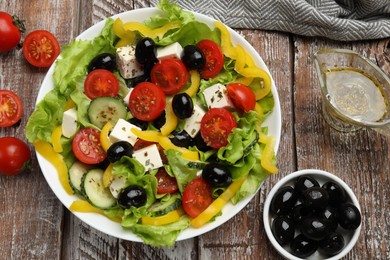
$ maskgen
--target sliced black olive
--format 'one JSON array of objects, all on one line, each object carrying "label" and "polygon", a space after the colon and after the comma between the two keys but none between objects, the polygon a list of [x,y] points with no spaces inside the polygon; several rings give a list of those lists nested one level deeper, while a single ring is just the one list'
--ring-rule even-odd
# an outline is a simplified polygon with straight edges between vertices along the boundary
[{"label": "sliced black olive", "polygon": [[121,192],[118,197],[118,205],[123,208],[126,209],[130,208],[131,206],[138,207],[144,206],[147,200],[147,195],[145,190],[143,187],[136,185],[131,185],[127,187],[122,191]]},{"label": "sliced black olive", "polygon": [[348,203],[342,203],[337,209],[337,219],[341,227],[348,230],[354,230],[358,228],[361,223],[361,216],[360,212],[356,206],[352,204]]},{"label": "sliced black olive", "polygon": [[138,62],[143,65],[149,66],[157,62],[156,53],[156,46],[154,41],[150,38],[147,37],[142,39],[137,43],[135,52],[135,56]]},{"label": "sliced black olive", "polygon": [[313,210],[321,210],[326,208],[328,204],[329,200],[329,196],[325,189],[321,187],[312,187],[307,189],[304,193],[304,203],[307,208]]},{"label": "sliced black olive", "polygon": [[298,228],[301,226],[303,218],[311,214],[311,211],[307,209],[304,205],[305,204],[297,204],[292,210],[291,214],[291,218],[292,218],[294,222],[296,227]]},{"label": "sliced black olive", "polygon": [[305,175],[297,178],[294,185],[294,189],[298,192],[303,195],[303,194],[308,188],[315,187],[320,187],[320,186],[317,180],[310,176]]},{"label": "sliced black olive", "polygon": [[329,195],[329,203],[333,205],[341,204],[342,203],[346,201],[346,193],[344,189],[338,184],[332,181],[328,181],[322,186],[327,192]]},{"label": "sliced black olive", "polygon": [[191,117],[193,113],[193,109],[194,107],[192,99],[187,93],[181,93],[175,95],[172,100],[172,108],[175,114],[178,118],[183,119]]},{"label": "sliced black olive", "polygon": [[134,117],[130,119],[129,118],[129,122],[134,125],[138,127],[142,130],[147,130],[148,126],[148,122],[138,119]]},{"label": "sliced black olive", "polygon": [[325,238],[329,235],[330,231],[327,220],[322,218],[316,217],[305,217],[302,219],[302,223],[300,229],[302,233],[303,234],[308,238],[312,240],[319,241]]},{"label": "sliced black olive", "polygon": [[131,157],[133,153],[133,147],[129,142],[123,141],[119,141],[114,143],[109,147],[109,148],[107,152],[107,157],[110,162],[113,163],[119,160],[124,156],[126,156]]},{"label": "sliced black olive", "polygon": [[171,140],[173,144],[177,145],[175,146],[183,147],[187,148],[193,145],[193,140],[189,134],[184,130],[180,132],[175,134],[170,140]]},{"label": "sliced black olive", "polygon": [[318,242],[315,241],[307,238],[302,234],[297,235],[292,241],[290,245],[291,251],[292,249],[292,254],[298,257],[302,258],[306,258],[313,254],[318,248]]},{"label": "sliced black olive", "polygon": [[345,243],[344,239],[342,235],[338,233],[334,233],[329,236],[319,243],[319,249],[318,247],[319,252],[327,256],[333,256],[341,252],[345,245]]},{"label": "sliced black olive", "polygon": [[328,221],[328,225],[330,229],[330,230],[334,231],[336,230],[338,226],[337,217],[337,212],[336,208],[331,207],[327,207],[324,211],[319,214],[319,217],[321,217],[327,220]]},{"label": "sliced black olive", "polygon": [[275,193],[275,194],[271,201],[270,208],[271,212],[272,212],[277,215],[286,215],[290,213],[296,203],[298,199],[298,195],[296,191],[290,186],[286,186],[281,188]]},{"label": "sliced black olive", "polygon": [[204,167],[202,171],[202,178],[207,182],[214,187],[225,187],[229,186],[232,182],[232,176],[230,170],[225,166],[221,164],[215,162],[211,162]]},{"label": "sliced black olive", "polygon": [[273,220],[271,227],[272,232],[275,238],[279,244],[283,246],[290,242],[294,237],[295,231],[295,225],[292,219],[286,216],[279,216]]},{"label": "sliced black olive", "polygon": [[195,70],[203,68],[205,64],[206,60],[203,53],[197,46],[193,45],[188,45],[184,47],[183,52],[182,60],[188,70]]},{"label": "sliced black olive", "polygon": [[211,147],[206,144],[201,135],[200,132],[195,136],[194,141],[195,146],[201,151],[204,152],[206,152],[212,149]]},{"label": "sliced black olive", "polygon": [[113,55],[109,53],[103,53],[101,54],[100,54],[94,58],[92,60],[89,64],[87,69],[88,71],[88,73],[96,69],[105,69],[111,71],[113,71],[117,69],[116,61],[116,57]]},{"label": "sliced black olive", "polygon": [[162,129],[161,128],[166,122],[166,114],[165,109],[160,115],[160,116],[156,118],[153,122],[153,126],[158,129]]}]

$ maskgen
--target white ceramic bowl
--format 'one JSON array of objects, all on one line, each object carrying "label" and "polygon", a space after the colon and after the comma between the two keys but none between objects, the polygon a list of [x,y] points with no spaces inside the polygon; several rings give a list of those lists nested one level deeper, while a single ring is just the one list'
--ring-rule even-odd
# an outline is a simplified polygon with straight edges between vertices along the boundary
[{"label": "white ceramic bowl", "polygon": [[[284,257],[288,259],[297,260],[302,259],[295,256],[289,252],[289,246],[281,246],[275,238],[271,230],[271,225],[274,218],[273,214],[270,211],[270,206],[272,199],[277,191],[281,188],[289,185],[293,187],[294,181],[300,176],[309,175],[318,181],[321,186],[327,181],[331,180],[337,183],[345,190],[347,197],[347,201],[355,205],[360,210],[359,203],[354,193],[345,182],[338,177],[328,172],[315,169],[305,169],[307,170],[302,170],[289,174],[280,180],[271,190],[267,197],[264,205],[263,218],[265,230],[268,237],[275,249]],[[345,241],[345,245],[341,252],[338,254],[329,258],[321,254],[317,251],[307,259],[313,260],[322,259],[334,260],[343,258],[353,247],[357,241],[361,228],[361,224],[356,230],[348,231],[338,227],[337,231],[339,231],[343,236]]]}]

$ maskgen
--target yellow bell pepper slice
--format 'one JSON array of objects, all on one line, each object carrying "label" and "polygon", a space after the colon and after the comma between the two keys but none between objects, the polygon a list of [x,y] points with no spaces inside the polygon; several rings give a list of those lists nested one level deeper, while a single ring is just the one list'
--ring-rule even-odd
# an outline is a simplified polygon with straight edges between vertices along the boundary
[{"label": "yellow bell pepper slice", "polygon": [[245,53],[246,53],[242,46],[238,45],[234,48],[236,48],[236,53],[237,53],[235,65],[235,70],[238,72],[242,71],[246,65],[246,57]]},{"label": "yellow bell pepper slice", "polygon": [[195,218],[191,221],[191,225],[196,228],[198,228],[202,226],[211,220],[215,215],[219,213],[226,204],[238,191],[246,179],[246,175],[237,180],[232,183],[220,196],[216,199],[201,213]]},{"label": "yellow bell pepper slice", "polygon": [[240,83],[245,85],[248,86],[253,82],[254,78],[240,77],[241,78],[237,78],[235,81],[235,83]]},{"label": "yellow bell pepper slice", "polygon": [[178,119],[175,114],[172,107],[172,99],[167,102],[168,103],[165,110],[166,114],[166,121],[164,125],[160,128],[161,133],[163,136],[167,136],[176,128],[178,123]]},{"label": "yellow bell pepper slice", "polygon": [[121,19],[119,18],[118,18],[114,21],[113,28],[114,34],[118,36],[120,39],[117,43],[115,47],[121,47],[129,45],[134,45],[136,41],[136,33],[133,31],[126,30],[124,29],[124,25]]},{"label": "yellow bell pepper slice", "polygon": [[221,34],[221,48],[224,55],[232,59],[236,59],[237,55],[236,50],[232,45],[231,43],[231,39],[230,34],[226,26],[222,23],[218,21],[215,21],[214,23],[215,27],[219,29]]},{"label": "yellow bell pepper slice", "polygon": [[73,194],[73,190],[70,185],[68,179],[69,181],[68,174],[68,169],[64,161],[62,156],[54,151],[53,147],[48,143],[44,141],[39,140],[34,143],[34,146],[37,152],[53,165],[57,170],[60,182],[62,185],[64,189],[69,195]]},{"label": "yellow bell pepper slice", "polygon": [[182,209],[178,209],[170,212],[165,215],[161,216],[153,217],[147,216],[143,216],[141,219],[141,223],[145,225],[149,225],[158,226],[164,225],[172,223],[177,222],[183,214],[184,213]]},{"label": "yellow bell pepper slice", "polygon": [[160,133],[156,131],[149,130],[143,131],[139,129],[133,128],[131,130],[133,134],[134,134],[139,138],[146,141],[152,142],[156,142],[158,143],[161,136],[161,133]]},{"label": "yellow bell pepper slice", "polygon": [[181,22],[179,21],[175,21],[168,23],[161,27],[153,29],[151,29],[144,24],[139,22],[127,22],[123,24],[123,29],[126,31],[137,31],[144,37],[156,38],[156,37],[160,39],[170,30],[178,28],[182,27],[181,26]]},{"label": "yellow bell pepper slice", "polygon": [[191,84],[188,89],[185,90],[185,94],[186,93],[191,97],[193,97],[198,91],[200,84],[200,76],[198,71],[196,70],[192,70],[188,72],[190,73]]},{"label": "yellow bell pepper slice", "polygon": [[257,99],[261,99],[268,95],[271,90],[271,79],[268,73],[265,71],[259,68],[255,67],[248,67],[236,72],[246,77],[253,78],[262,78],[263,80],[263,87],[259,90],[255,91]]},{"label": "yellow bell pepper slice", "polygon": [[112,123],[109,120],[103,127],[100,133],[100,142],[103,149],[107,152],[107,151],[112,144],[112,143],[109,137],[109,134],[113,127]]},{"label": "yellow bell pepper slice", "polygon": [[111,162],[105,170],[103,174],[102,180],[103,184],[103,185],[105,188],[109,187],[112,182],[113,178],[112,172],[113,166],[113,165]]},{"label": "yellow bell pepper slice", "polygon": [[69,210],[77,212],[86,213],[97,213],[103,215],[116,222],[120,223],[122,219],[118,218],[112,218],[105,215],[104,211],[95,207],[88,202],[84,200],[74,200],[69,208]]},{"label": "yellow bell pepper slice", "polygon": [[265,146],[265,147],[262,154],[261,161],[261,166],[268,171],[273,174],[276,174],[278,171],[278,169],[272,162],[276,140],[275,138],[271,136],[267,136],[261,133],[260,134],[259,142],[266,145]]},{"label": "yellow bell pepper slice", "polygon": [[54,151],[57,153],[61,153],[63,150],[63,148],[61,142],[62,130],[62,126],[60,125],[56,127],[55,128],[52,133],[51,137],[51,141],[53,146]]},{"label": "yellow bell pepper slice", "polygon": [[262,116],[264,113],[263,109],[256,101],[255,108],[256,113],[257,111],[258,116]]},{"label": "yellow bell pepper slice", "polygon": [[65,102],[64,111],[66,111],[72,108],[76,107],[76,105],[72,99],[68,99],[66,103]]}]

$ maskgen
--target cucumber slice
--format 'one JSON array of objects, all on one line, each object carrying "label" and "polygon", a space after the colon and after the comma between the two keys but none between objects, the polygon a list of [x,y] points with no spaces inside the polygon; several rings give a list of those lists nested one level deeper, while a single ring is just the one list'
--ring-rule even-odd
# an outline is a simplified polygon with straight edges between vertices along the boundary
[{"label": "cucumber slice", "polygon": [[83,196],[81,184],[82,184],[82,180],[85,174],[91,169],[91,165],[88,165],[83,163],[79,161],[75,161],[69,169],[69,181],[71,186],[76,193]]},{"label": "cucumber slice", "polygon": [[156,202],[150,206],[148,210],[151,212],[151,216],[153,217],[165,215],[170,212],[174,210],[175,210],[181,206],[181,198],[179,194],[172,194],[169,199],[165,201],[160,201]]},{"label": "cucumber slice", "polygon": [[122,100],[114,97],[107,96],[105,97],[99,97],[92,100],[88,109],[88,115],[90,122],[96,126],[101,129],[106,123],[110,121],[114,126],[117,121],[121,118],[125,119],[127,115],[127,110],[126,106]]},{"label": "cucumber slice", "polygon": [[82,191],[90,202],[92,204],[96,207],[103,209],[108,209],[114,206],[117,202],[110,192],[109,188],[104,187],[102,179],[104,172],[102,169],[90,169],[84,176],[82,186]]}]

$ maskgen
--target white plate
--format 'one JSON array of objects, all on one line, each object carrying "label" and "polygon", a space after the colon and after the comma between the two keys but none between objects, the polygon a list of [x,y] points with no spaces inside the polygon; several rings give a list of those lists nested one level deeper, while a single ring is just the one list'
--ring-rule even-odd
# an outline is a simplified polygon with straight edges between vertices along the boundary
[{"label": "white plate", "polygon": [[[116,223],[101,215],[92,213],[85,213],[71,212],[84,222],[96,229],[109,235],[122,239],[132,241],[142,242],[142,240],[130,231],[122,228],[120,224]],[[255,194],[253,194],[235,205],[229,204],[224,207],[222,216],[218,217],[214,222],[209,223],[198,229],[190,228],[183,231],[179,236],[177,240],[178,241],[198,236],[219,226],[237,214],[242,208],[248,204]],[[55,194],[65,207],[69,208],[73,201],[79,198],[74,195],[70,196],[65,191],[56,177],[56,170],[50,163],[37,153],[38,162],[45,177],[49,185]],[[276,151],[279,145],[281,130],[281,113],[280,104],[277,91],[273,79],[272,81],[272,92],[274,96],[275,104],[273,111],[265,123],[269,128],[269,135],[276,136]],[[112,16],[112,18],[121,18],[123,22],[134,21],[141,22],[161,12],[158,8],[144,8],[126,12]],[[261,57],[248,42],[237,33],[229,28],[233,44],[241,44],[250,55],[255,59],[256,65],[270,73]],[[37,104],[53,87],[53,74],[55,65],[52,65],[42,83],[37,99]],[[105,19],[88,29],[78,36],[77,39],[92,39],[100,33],[105,23]],[[212,28],[214,20],[204,15],[195,13],[194,14],[197,20],[206,23]]]}]

